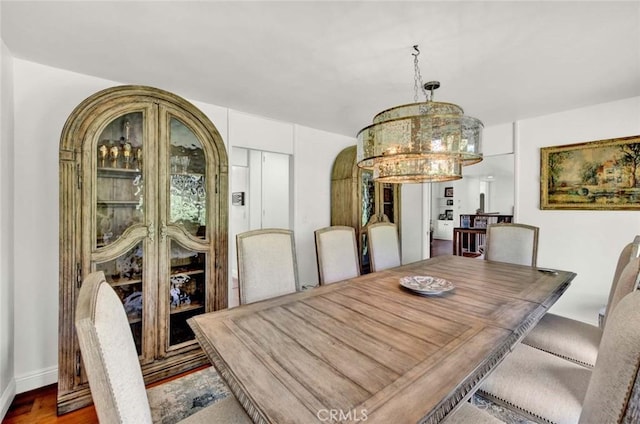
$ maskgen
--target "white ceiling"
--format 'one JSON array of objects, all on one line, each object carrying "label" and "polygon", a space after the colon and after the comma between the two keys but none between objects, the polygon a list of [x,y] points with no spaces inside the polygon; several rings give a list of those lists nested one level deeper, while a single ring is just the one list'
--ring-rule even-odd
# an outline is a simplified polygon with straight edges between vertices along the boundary
[{"label": "white ceiling", "polygon": [[420,45],[420,68],[424,81],[439,80],[442,84],[434,99],[462,105],[466,113],[492,125],[545,114],[640,95],[640,1],[496,2],[370,1],[227,2],[213,1],[188,2],[0,1],[2,39],[15,57],[124,83],[151,85],[171,91],[188,98],[351,136],[371,123],[372,116],[383,109],[414,101],[413,44]]}]

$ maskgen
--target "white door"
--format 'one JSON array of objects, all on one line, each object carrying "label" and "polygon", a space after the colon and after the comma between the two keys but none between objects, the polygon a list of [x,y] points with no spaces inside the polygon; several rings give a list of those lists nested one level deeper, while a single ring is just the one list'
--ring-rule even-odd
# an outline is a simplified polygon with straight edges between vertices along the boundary
[{"label": "white door", "polygon": [[262,228],[290,228],[290,156],[285,154],[266,152],[262,152]]}]

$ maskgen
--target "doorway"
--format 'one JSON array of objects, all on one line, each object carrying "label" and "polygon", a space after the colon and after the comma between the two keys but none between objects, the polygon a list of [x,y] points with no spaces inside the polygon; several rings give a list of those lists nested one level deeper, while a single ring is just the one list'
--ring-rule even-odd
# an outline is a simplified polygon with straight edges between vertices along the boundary
[{"label": "doorway", "polygon": [[236,235],[246,231],[264,228],[285,228],[290,229],[292,225],[291,200],[291,155],[244,148],[233,147],[231,151],[231,205],[229,211],[229,219],[230,225],[229,232],[231,288],[229,302],[229,307],[239,305],[237,271]]}]

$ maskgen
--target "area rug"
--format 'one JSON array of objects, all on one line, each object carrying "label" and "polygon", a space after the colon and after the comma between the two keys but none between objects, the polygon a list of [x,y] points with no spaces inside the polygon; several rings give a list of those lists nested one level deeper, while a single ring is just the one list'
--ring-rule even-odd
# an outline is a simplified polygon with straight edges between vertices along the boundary
[{"label": "area rug", "polygon": [[530,420],[514,411],[499,405],[487,399],[476,393],[471,399],[472,404],[480,409],[482,409],[502,421],[508,424],[536,424],[536,422]]},{"label": "area rug", "polygon": [[[149,388],[147,392],[152,409],[152,417],[154,422],[165,424],[174,424],[210,405],[230,395],[230,390],[213,367],[209,367],[155,387]],[[536,424],[526,418],[511,410],[494,403],[476,393],[471,399],[471,403],[477,407],[486,411],[500,420],[508,424]]]},{"label": "area rug", "polygon": [[157,386],[151,388],[147,390],[152,416],[154,423],[173,424],[230,395],[229,389],[213,367],[209,367]]}]

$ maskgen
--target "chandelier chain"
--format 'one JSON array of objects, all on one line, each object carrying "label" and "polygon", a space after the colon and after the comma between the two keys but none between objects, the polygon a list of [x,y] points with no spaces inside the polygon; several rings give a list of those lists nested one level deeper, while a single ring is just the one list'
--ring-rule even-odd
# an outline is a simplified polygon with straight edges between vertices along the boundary
[{"label": "chandelier chain", "polygon": [[428,101],[428,96],[424,86],[419,66],[418,57],[420,53],[419,49],[417,44],[413,46],[415,52],[411,54],[414,56],[414,102],[418,104],[418,92],[420,88]]}]

